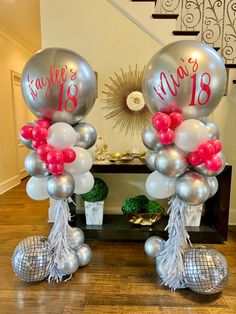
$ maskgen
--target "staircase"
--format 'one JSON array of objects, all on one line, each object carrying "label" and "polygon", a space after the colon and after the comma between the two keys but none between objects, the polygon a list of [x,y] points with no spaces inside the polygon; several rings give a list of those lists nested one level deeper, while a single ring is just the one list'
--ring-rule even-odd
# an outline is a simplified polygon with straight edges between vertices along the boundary
[{"label": "staircase", "polygon": [[[106,0],[110,3],[126,16],[162,46],[174,41],[185,39],[193,40],[193,39],[201,41],[213,47],[221,56],[225,63],[226,69],[236,68],[236,0],[130,0]],[[230,81],[235,84],[236,80],[231,78],[231,74]],[[228,75],[229,78],[229,70]]]}]

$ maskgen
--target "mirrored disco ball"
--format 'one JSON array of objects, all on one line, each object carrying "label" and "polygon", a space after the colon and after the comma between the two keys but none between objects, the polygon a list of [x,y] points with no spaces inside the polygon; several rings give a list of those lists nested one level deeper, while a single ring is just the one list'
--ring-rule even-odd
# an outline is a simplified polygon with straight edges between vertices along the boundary
[{"label": "mirrored disco ball", "polygon": [[14,251],[12,258],[12,263],[13,269],[17,277],[26,282],[38,282],[43,280],[49,275],[48,268],[49,263],[51,260],[51,253],[49,243],[47,238],[42,236],[33,236],[25,239],[18,244]]},{"label": "mirrored disco ball", "polygon": [[186,285],[192,290],[197,293],[207,295],[211,294],[215,294],[223,290],[227,284],[228,278],[228,269],[227,262],[224,256],[220,253],[213,249],[203,246],[199,246],[197,247],[193,247],[187,250],[184,254],[184,277]]}]

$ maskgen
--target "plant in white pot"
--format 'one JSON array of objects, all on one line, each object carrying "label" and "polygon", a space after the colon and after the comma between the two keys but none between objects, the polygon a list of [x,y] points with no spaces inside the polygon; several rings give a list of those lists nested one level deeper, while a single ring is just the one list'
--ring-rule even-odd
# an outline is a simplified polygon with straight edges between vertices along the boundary
[{"label": "plant in white pot", "polygon": [[106,184],[103,180],[99,178],[95,178],[94,180],[94,184],[93,188],[87,193],[81,195],[84,201],[85,214],[86,220],[86,224],[89,225],[102,225],[103,221],[104,201],[106,198],[108,194],[108,188]]}]

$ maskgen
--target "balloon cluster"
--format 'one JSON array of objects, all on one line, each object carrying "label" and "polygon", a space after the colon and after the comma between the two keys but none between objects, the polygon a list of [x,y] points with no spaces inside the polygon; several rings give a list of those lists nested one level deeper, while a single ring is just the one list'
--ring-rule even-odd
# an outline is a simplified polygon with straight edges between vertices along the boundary
[{"label": "balloon cluster", "polygon": [[[31,177],[27,183],[26,190],[28,196],[35,200],[44,200],[50,197],[56,200],[53,206],[55,214],[55,222],[48,239],[52,257],[48,278],[49,282],[62,280],[64,275],[73,273],[78,267],[87,265],[91,258],[91,249],[83,243],[84,239],[83,231],[77,228],[72,228],[67,224],[71,217],[68,202],[72,193],[81,194],[89,192],[94,184],[94,179],[90,171],[92,164],[92,158],[87,150],[95,144],[97,137],[96,129],[91,125],[81,121],[92,108],[96,98],[97,86],[95,75],[92,69],[85,59],[73,51],[59,48],[49,48],[35,54],[27,63],[22,73],[22,93],[29,108],[39,119],[22,127],[19,136],[24,145],[32,150],[25,158],[25,169]],[[30,274],[26,273],[25,278]]]}]

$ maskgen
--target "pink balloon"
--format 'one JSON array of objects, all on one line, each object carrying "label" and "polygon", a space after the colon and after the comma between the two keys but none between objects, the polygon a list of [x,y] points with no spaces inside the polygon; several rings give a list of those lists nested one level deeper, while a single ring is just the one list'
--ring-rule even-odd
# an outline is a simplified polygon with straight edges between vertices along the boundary
[{"label": "pink balloon", "polygon": [[50,164],[62,164],[64,161],[64,157],[62,152],[58,150],[50,150],[52,151],[48,152],[47,157],[47,162]]},{"label": "pink balloon", "polygon": [[34,140],[39,141],[46,139],[48,131],[47,130],[47,129],[41,126],[35,126],[32,131],[32,135]]},{"label": "pink balloon", "polygon": [[170,129],[166,129],[168,130],[162,130],[158,131],[158,137],[161,143],[165,145],[169,145],[169,144],[173,143],[175,137],[175,133],[174,130]]},{"label": "pink balloon", "polygon": [[74,150],[70,148],[67,148],[63,150],[62,151],[64,157],[64,161],[65,163],[69,163],[73,162],[76,158],[76,152]]},{"label": "pink balloon", "polygon": [[212,157],[216,152],[214,147],[211,143],[207,142],[200,144],[197,151],[199,156],[205,161],[212,158]]},{"label": "pink balloon", "polygon": [[35,126],[40,126],[47,129],[49,128],[51,124],[49,120],[45,118],[40,118],[42,119],[38,119],[35,123]]},{"label": "pink balloon", "polygon": [[181,113],[177,112],[174,112],[169,115],[169,116],[171,120],[171,124],[170,126],[171,128],[175,128],[179,126],[183,121],[183,115]]},{"label": "pink balloon", "polygon": [[166,130],[170,127],[171,121],[170,117],[167,114],[158,112],[158,113],[153,116],[152,119],[152,123],[154,127],[158,130]]},{"label": "pink balloon", "polygon": [[37,149],[37,154],[40,159],[44,161],[47,161],[47,154],[54,149],[48,144],[44,144],[40,145]]},{"label": "pink balloon", "polygon": [[53,164],[49,163],[47,169],[48,167],[49,172],[56,176],[61,174],[62,173],[64,169],[64,165],[63,163],[59,163]]},{"label": "pink balloon", "polygon": [[215,152],[216,154],[220,152],[222,149],[222,143],[217,139],[212,139],[207,142],[214,146]]},{"label": "pink balloon", "polygon": [[21,136],[25,139],[29,140],[32,139],[32,133],[34,126],[32,125],[26,125],[22,127],[20,131]]},{"label": "pink balloon", "polygon": [[32,145],[36,150],[40,145],[45,144],[46,144],[46,139],[42,140],[34,140],[32,141]]},{"label": "pink balloon", "polygon": [[203,160],[202,159],[199,155],[197,151],[193,152],[191,152],[188,156],[188,160],[189,164],[193,166],[197,166],[203,163]]},{"label": "pink balloon", "polygon": [[220,156],[216,155],[213,155],[211,159],[207,160],[206,159],[205,166],[206,168],[211,171],[217,171],[222,167],[223,163],[223,162]]}]

